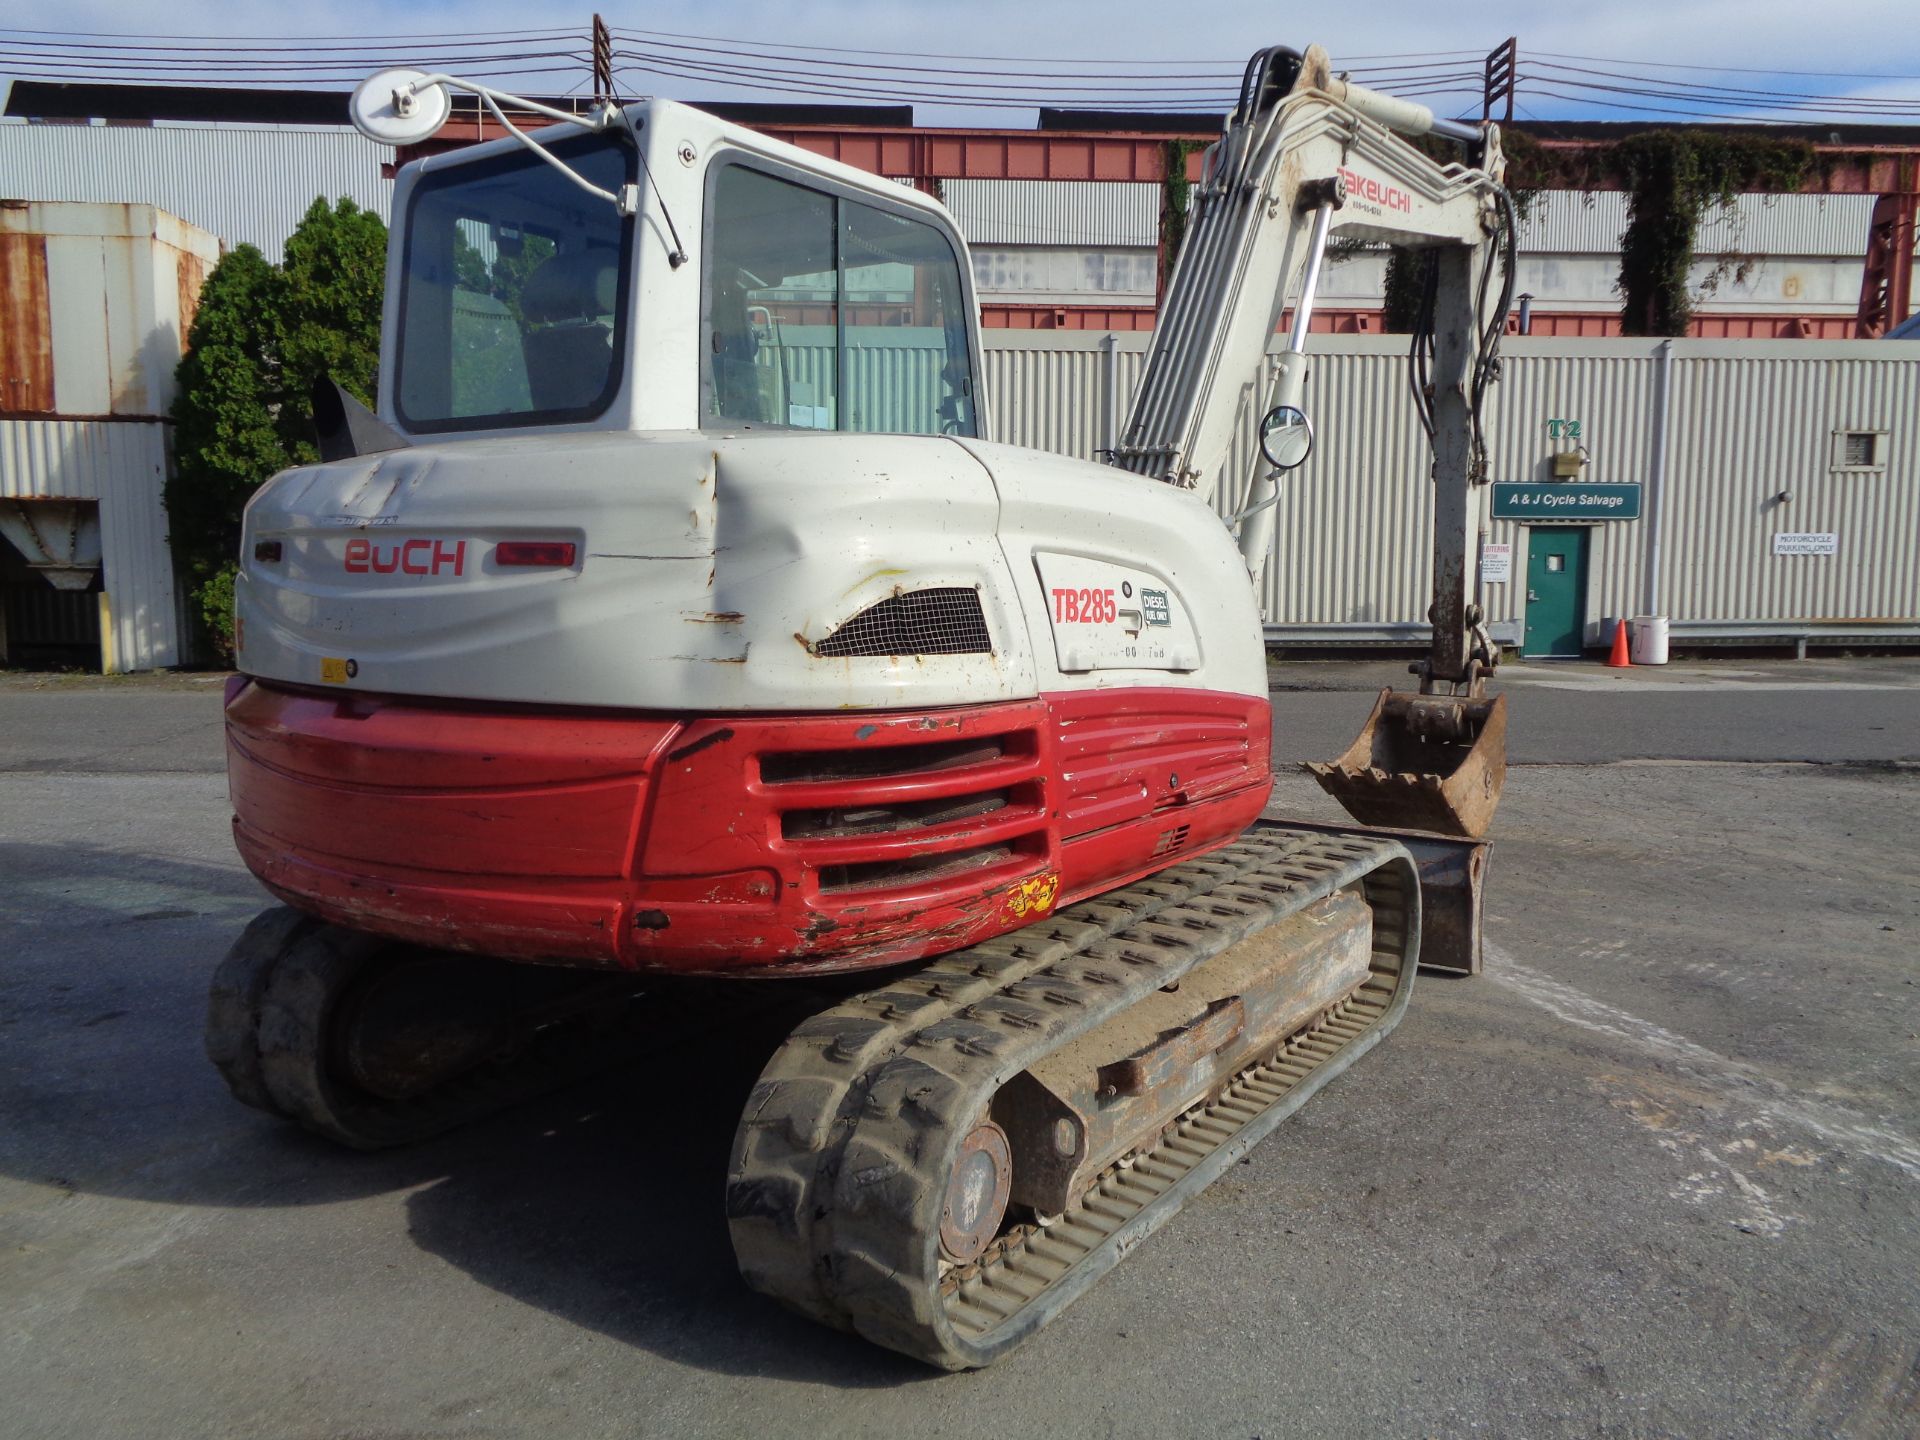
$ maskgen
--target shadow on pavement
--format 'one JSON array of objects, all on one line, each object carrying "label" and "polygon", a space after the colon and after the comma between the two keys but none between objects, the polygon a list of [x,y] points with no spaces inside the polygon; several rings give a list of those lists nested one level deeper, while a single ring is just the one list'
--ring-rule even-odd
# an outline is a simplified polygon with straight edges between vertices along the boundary
[{"label": "shadow on pavement", "polygon": [[935,1377],[931,1370],[791,1315],[748,1290],[736,1272],[722,1209],[726,1162],[735,1122],[761,1066],[806,1006],[797,990],[795,1014],[758,1003],[746,1020],[725,1012],[723,988],[706,1031],[664,1033],[617,1070],[416,1147],[367,1155],[343,1150],[234,1102],[200,1049],[205,987],[220,956],[264,898],[244,870],[93,849],[0,844],[9,893],[0,904],[0,973],[0,1176],[64,1191],[170,1205],[238,1209],[325,1205],[405,1190],[411,1236],[422,1249],[507,1296],[678,1362],[725,1373],[785,1376],[849,1387],[890,1386]]}]

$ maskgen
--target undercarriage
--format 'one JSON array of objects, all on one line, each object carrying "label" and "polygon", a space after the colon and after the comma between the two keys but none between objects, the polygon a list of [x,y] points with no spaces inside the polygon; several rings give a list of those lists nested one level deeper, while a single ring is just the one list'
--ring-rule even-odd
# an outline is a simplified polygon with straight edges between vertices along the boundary
[{"label": "undercarriage", "polygon": [[[974,946],[900,968],[803,1020],[768,1062],[739,1122],[727,1183],[727,1214],[747,1283],[810,1316],[947,1369],[985,1365],[1036,1331],[1395,1024],[1407,1004],[1421,941],[1421,872],[1406,847],[1390,839],[1259,823],[1232,844]],[[336,1141],[366,1150],[410,1143],[618,1064],[660,1028],[713,1019],[717,999],[639,977],[484,959],[367,935],[283,907],[254,920],[217,973],[209,1007],[208,1051],[238,1099]],[[785,986],[720,986],[743,1009]]]}]

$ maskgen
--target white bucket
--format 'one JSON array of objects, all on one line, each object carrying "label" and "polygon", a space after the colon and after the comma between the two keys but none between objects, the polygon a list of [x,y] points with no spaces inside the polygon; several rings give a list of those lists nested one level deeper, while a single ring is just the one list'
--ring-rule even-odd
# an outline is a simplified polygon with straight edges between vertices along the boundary
[{"label": "white bucket", "polygon": [[1669,619],[1664,616],[1637,616],[1629,619],[1629,655],[1633,665],[1663,665],[1668,662],[1669,644]]}]

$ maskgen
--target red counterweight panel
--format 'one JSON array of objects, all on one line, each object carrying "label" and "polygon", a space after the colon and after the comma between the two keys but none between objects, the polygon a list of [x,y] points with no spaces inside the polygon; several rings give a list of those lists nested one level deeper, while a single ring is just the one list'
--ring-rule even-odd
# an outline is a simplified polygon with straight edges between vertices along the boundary
[{"label": "red counterweight panel", "polygon": [[534,959],[605,963],[617,952],[624,889],[654,756],[680,727],[670,719],[298,692],[256,682],[241,687],[227,705],[229,775],[236,843],[249,868],[282,899],[341,924],[427,945]]},{"label": "red counterweight panel", "polygon": [[1265,699],[1160,688],[1082,692],[1026,701],[914,713],[699,718],[477,706],[289,690],[256,682],[241,686],[228,705],[230,772],[237,842],[250,868],[283,899],[338,923],[435,946],[555,962],[703,974],[804,973],[899,963],[972,944],[1234,837],[1260,812],[1271,784]]}]

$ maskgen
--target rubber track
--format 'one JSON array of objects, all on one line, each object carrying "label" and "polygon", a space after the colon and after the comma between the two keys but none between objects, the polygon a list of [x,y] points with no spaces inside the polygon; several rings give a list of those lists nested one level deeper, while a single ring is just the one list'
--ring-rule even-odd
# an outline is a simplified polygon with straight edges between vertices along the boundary
[{"label": "rubber track", "polygon": [[[749,1284],[815,1319],[950,1370],[984,1366],[1041,1328],[1247,1149],[1397,1024],[1409,998],[1418,953],[1419,891],[1414,863],[1398,843],[1259,825],[1224,849],[928,965],[802,1023],[764,1069],[737,1130],[728,1183],[728,1216],[737,1259]],[[1347,886],[1361,886],[1375,914],[1370,979],[1269,1061],[1241,1073],[1216,1103],[1187,1112],[1148,1157],[1108,1171],[1075,1210],[1043,1230],[1021,1226],[965,1271],[944,1271],[936,1237],[941,1204],[960,1141],[1011,1077],[1259,929]]]},{"label": "rubber track", "polygon": [[332,1003],[389,942],[330,925],[284,906],[264,912],[248,925],[216,972],[209,994],[206,1049],[237,1099],[351,1148],[371,1150],[407,1144],[432,1136],[632,1058],[635,1041],[634,1006],[617,1006],[543,1029],[508,1061],[484,1064],[416,1098],[399,1101],[373,1098],[333,1078],[327,1047],[327,1019]]}]

